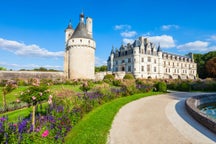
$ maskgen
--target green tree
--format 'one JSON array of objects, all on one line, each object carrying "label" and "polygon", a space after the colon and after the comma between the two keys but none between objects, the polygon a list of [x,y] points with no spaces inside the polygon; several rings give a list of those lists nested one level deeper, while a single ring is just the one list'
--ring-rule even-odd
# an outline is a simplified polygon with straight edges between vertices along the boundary
[{"label": "green tree", "polygon": [[216,57],[214,57],[212,58],[206,62],[205,66],[207,73],[209,77],[216,78]]},{"label": "green tree", "polygon": [[43,101],[48,100],[48,103],[51,104],[52,102],[52,96],[50,95],[50,91],[49,91],[47,86],[45,85],[40,84],[40,83],[39,79],[33,79],[32,82],[32,87],[31,85],[28,89],[21,93],[20,98],[20,100],[25,102],[32,106],[32,120],[33,132],[35,129],[35,113],[37,104],[42,102]]},{"label": "green tree", "polygon": [[202,78],[207,78],[209,75],[206,69],[206,66],[205,66],[208,60],[209,60],[214,57],[216,57],[216,51],[211,51],[213,52],[209,52],[205,54],[194,54],[194,60],[197,64],[197,72],[199,77]]},{"label": "green tree", "polygon": [[9,80],[8,80],[6,84],[3,88],[3,105],[4,111],[7,111],[6,96],[7,94],[11,92],[16,88],[17,88],[17,85],[15,81]]},{"label": "green tree", "polygon": [[0,71],[6,71],[7,69],[3,67],[0,67]]},{"label": "green tree", "polygon": [[107,66],[106,65],[102,65],[102,66],[95,67],[95,72],[102,72],[107,71]]}]

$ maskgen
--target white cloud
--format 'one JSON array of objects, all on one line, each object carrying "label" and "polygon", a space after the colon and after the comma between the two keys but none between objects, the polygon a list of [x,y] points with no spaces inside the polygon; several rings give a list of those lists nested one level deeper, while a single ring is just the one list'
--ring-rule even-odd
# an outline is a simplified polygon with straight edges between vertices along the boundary
[{"label": "white cloud", "polygon": [[131,44],[135,41],[132,39],[124,38],[123,41],[124,44],[128,44],[129,43]]},{"label": "white cloud", "polygon": [[173,29],[171,28],[175,29],[179,29],[179,26],[177,25],[164,25],[160,27],[162,28],[161,29],[165,31],[168,30]]},{"label": "white cloud", "polygon": [[114,26],[114,30],[127,30],[131,29],[131,26],[126,24],[124,25],[116,25]]},{"label": "white cloud", "polygon": [[98,66],[107,65],[107,61],[101,58],[97,57],[95,57],[95,66]]},{"label": "white cloud", "polygon": [[212,35],[210,38],[211,39],[209,40],[216,41],[216,35]]},{"label": "white cloud", "polygon": [[163,48],[170,48],[175,47],[175,43],[173,37],[168,35],[162,35],[160,36],[152,36],[148,37],[148,39],[151,43],[152,42],[156,44],[160,43],[160,46]]},{"label": "white cloud", "polygon": [[0,38],[0,49],[6,50],[11,52],[17,55],[26,56],[44,57],[63,57],[64,53],[63,51],[56,52],[52,52],[47,50],[43,48],[41,48],[37,45],[34,44],[30,45],[26,45],[25,43],[21,43],[16,41],[8,40]]},{"label": "white cloud", "polygon": [[193,42],[189,42],[185,44],[177,46],[177,50],[178,49],[181,51],[193,51],[202,52],[206,52],[211,50],[215,48],[216,48],[216,47],[212,46],[214,47],[209,47],[208,48],[209,44],[208,42],[200,41],[195,41]]},{"label": "white cloud", "polygon": [[136,31],[125,31],[127,32],[122,32],[121,35],[123,37],[133,37],[138,34],[137,33]]}]

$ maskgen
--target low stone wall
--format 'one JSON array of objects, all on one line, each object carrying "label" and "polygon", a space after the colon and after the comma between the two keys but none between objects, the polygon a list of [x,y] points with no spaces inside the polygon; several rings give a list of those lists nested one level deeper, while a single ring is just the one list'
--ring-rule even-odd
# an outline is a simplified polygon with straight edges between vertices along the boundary
[{"label": "low stone wall", "polygon": [[17,79],[28,79],[32,78],[45,79],[53,79],[51,80],[61,79],[61,80],[65,78],[64,73],[62,72],[46,72],[30,71],[0,71],[0,81],[5,80],[14,79],[12,80]]},{"label": "low stone wall", "polygon": [[203,104],[211,103],[216,102],[216,94],[212,94],[208,95],[204,95],[196,96],[188,98],[185,102],[186,109],[190,115],[200,123],[206,127],[213,132],[216,133],[216,121],[210,118],[199,110],[198,107],[199,106]]}]

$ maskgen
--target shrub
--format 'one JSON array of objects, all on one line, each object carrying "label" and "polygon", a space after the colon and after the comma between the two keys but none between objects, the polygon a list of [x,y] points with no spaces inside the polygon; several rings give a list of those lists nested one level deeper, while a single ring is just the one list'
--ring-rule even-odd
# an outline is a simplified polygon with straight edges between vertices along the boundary
[{"label": "shrub", "polygon": [[125,79],[134,79],[134,76],[133,75],[128,73],[129,74],[127,74],[122,78]]},{"label": "shrub", "polygon": [[157,91],[162,92],[166,92],[167,90],[167,84],[164,82],[158,82],[156,85],[156,87]]},{"label": "shrub", "polygon": [[124,80],[122,83],[121,87],[123,92],[123,95],[126,96],[135,94],[137,92],[136,85],[135,81],[133,80]]},{"label": "shrub", "polygon": [[118,79],[119,80],[113,80],[113,85],[116,86],[121,86],[122,82],[122,81]]},{"label": "shrub", "polygon": [[106,74],[103,79],[104,80],[114,80],[115,78],[115,76],[111,74]]},{"label": "shrub", "polygon": [[180,83],[180,84],[178,88],[178,90],[183,91],[191,91],[191,87],[189,83],[187,82],[184,82]]},{"label": "shrub", "polygon": [[111,74],[106,74],[103,79],[103,81],[109,84],[113,84],[112,83],[115,78],[115,76]]}]

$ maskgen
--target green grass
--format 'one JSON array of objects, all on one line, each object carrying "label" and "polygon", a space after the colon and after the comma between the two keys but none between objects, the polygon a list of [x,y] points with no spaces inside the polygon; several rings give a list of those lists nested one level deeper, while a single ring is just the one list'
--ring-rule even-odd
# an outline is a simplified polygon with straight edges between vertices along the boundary
[{"label": "green grass", "polygon": [[[26,89],[27,89],[27,86],[20,86],[14,90],[10,93],[6,95],[6,103],[8,104],[12,102],[15,102],[16,100],[20,95],[20,93]],[[3,87],[0,87],[0,105],[2,105],[3,101],[2,103],[3,97],[2,99],[3,95],[3,89],[2,91]]]},{"label": "green grass", "polygon": [[[32,107],[29,107],[25,108],[12,111],[7,112],[2,114],[0,114],[0,117],[7,115],[8,116],[8,120],[11,122],[17,122],[19,117],[24,118],[29,116],[29,115],[32,111]],[[38,105],[39,110],[41,113],[41,111],[45,112],[44,106],[45,107],[49,106],[48,105],[48,103],[43,103],[42,106],[43,106],[42,110],[40,110],[40,106]]]},{"label": "green grass", "polygon": [[19,117],[23,117],[22,118],[26,117],[30,114],[31,110],[31,108],[24,108],[22,109],[21,109],[13,111],[8,112],[1,114],[0,113],[0,117],[7,115],[8,116],[8,120],[11,122],[17,122]]},{"label": "green grass", "polygon": [[107,137],[112,124],[112,122],[115,116],[121,107],[126,104],[137,99],[152,95],[161,94],[159,93],[154,92],[150,92],[148,93],[136,94],[131,96],[119,98],[105,104],[97,108],[85,116],[68,134],[65,139],[66,143],[71,144],[77,144],[75,143],[84,144],[106,144],[107,140]]}]

